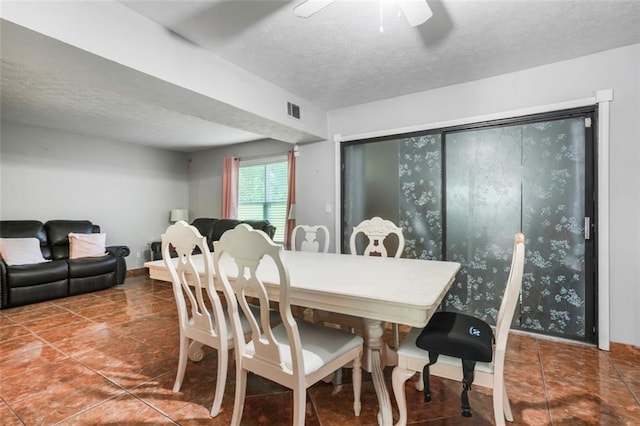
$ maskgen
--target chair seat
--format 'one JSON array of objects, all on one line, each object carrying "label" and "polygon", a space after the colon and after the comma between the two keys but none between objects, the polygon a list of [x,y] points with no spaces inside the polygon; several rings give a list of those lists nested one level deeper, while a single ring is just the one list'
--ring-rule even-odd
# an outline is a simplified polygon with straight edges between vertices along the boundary
[{"label": "chair seat", "polygon": [[[418,328],[412,328],[403,341],[397,351],[398,359],[398,366],[409,370],[420,371],[429,361],[429,353],[426,351],[416,346],[416,340],[422,330]],[[460,367],[461,363],[460,359],[444,355],[439,355],[436,365],[448,365]],[[476,362],[475,369],[476,372],[482,372],[492,374],[494,370],[493,362]]]},{"label": "chair seat", "polygon": [[[313,373],[323,366],[359,346],[363,346],[363,341],[362,337],[337,329],[327,327],[302,321],[298,321],[298,327],[304,360],[305,376]],[[290,347],[285,327],[282,324],[272,329],[275,338],[280,345],[279,348],[282,361],[288,369],[293,369],[292,363]],[[253,342],[249,342],[247,346],[247,354],[252,356],[255,352]]]}]

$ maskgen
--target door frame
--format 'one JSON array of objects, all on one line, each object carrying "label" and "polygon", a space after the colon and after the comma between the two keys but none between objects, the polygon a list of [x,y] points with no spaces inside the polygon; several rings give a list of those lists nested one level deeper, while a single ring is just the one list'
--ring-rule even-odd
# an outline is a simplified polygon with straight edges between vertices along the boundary
[{"label": "door frame", "polygon": [[[597,123],[596,169],[598,201],[595,226],[597,231],[597,295],[596,318],[598,333],[598,349],[610,350],[610,251],[609,180],[610,112],[610,104],[613,100],[613,89],[597,90],[592,97],[478,116],[455,119],[446,121],[358,134],[347,135],[333,134],[335,168],[334,185],[335,205],[340,207],[342,196],[341,180],[342,172],[341,143],[362,139],[368,139],[449,127],[468,125],[474,123],[498,120],[596,105]],[[334,229],[337,235],[341,228],[342,220],[341,208],[336,210]],[[336,253],[341,253],[341,239],[334,238]]]}]

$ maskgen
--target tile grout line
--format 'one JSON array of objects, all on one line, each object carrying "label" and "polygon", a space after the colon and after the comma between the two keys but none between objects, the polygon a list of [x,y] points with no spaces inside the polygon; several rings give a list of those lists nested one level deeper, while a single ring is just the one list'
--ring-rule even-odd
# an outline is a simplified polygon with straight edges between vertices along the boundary
[{"label": "tile grout line", "polygon": [[547,412],[550,422],[551,426],[553,425],[553,418],[547,383],[545,372],[540,351],[540,347],[539,342],[536,337],[534,340],[536,347],[536,352],[541,375],[542,377],[542,382]]}]

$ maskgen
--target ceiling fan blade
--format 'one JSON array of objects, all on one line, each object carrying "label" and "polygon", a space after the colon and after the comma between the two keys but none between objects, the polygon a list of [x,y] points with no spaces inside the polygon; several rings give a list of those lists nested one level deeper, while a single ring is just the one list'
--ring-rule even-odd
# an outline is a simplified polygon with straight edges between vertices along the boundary
[{"label": "ceiling fan blade", "polygon": [[433,13],[426,0],[397,0],[397,3],[403,14],[407,20],[410,26],[416,27],[427,21],[433,14]]},{"label": "ceiling fan blade", "polygon": [[306,0],[294,7],[293,11],[296,16],[300,17],[307,18],[312,15],[334,2],[336,0]]}]

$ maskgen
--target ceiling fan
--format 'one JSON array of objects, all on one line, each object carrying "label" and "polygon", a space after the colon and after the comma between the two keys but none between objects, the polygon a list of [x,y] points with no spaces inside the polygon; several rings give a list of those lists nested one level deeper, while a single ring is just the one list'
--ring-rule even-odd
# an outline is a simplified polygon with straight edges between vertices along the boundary
[{"label": "ceiling fan", "polygon": [[[401,11],[407,20],[410,26],[415,27],[420,25],[427,21],[433,14],[426,0],[395,0]],[[307,18],[331,4],[336,0],[305,0],[293,8],[295,16]]]}]

